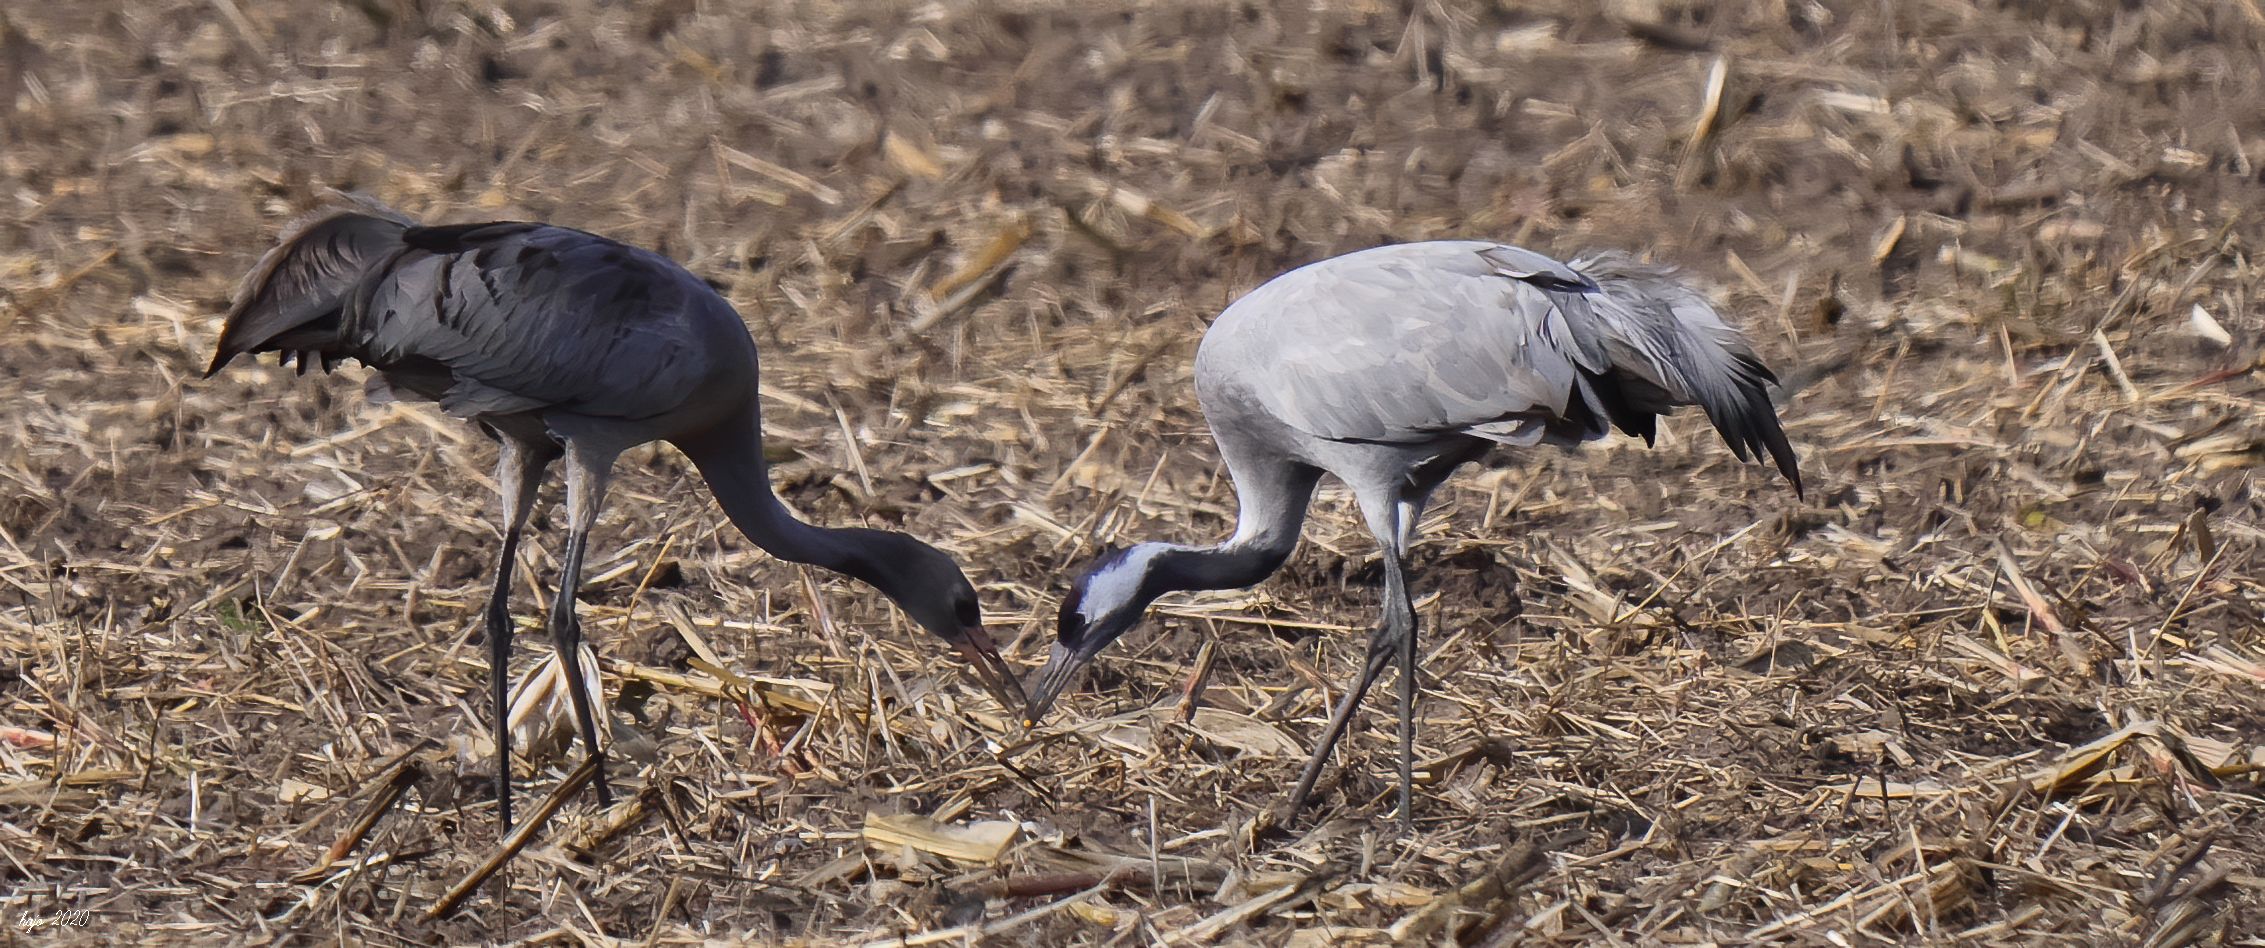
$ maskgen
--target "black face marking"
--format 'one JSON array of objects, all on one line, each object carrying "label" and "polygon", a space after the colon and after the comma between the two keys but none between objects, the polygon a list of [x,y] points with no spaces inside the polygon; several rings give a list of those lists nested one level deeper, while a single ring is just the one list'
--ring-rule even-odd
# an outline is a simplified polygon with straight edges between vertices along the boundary
[{"label": "black face marking", "polygon": [[1060,609],[1057,624],[1057,638],[1064,646],[1074,648],[1082,640],[1085,623],[1082,612],[1082,603],[1085,587],[1082,577],[1074,582]]}]

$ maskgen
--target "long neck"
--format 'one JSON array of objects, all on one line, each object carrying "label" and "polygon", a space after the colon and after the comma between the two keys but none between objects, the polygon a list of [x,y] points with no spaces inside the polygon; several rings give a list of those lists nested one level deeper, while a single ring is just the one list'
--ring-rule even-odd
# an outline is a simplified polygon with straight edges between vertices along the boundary
[{"label": "long neck", "polygon": [[752,406],[701,434],[675,439],[674,443],[694,462],[730,521],[761,548],[779,559],[817,566],[872,583],[877,565],[862,537],[872,531],[830,529],[799,520],[773,492],[768,476],[758,411]]},{"label": "long neck", "polygon": [[1209,549],[1165,545],[1153,556],[1144,587],[1158,595],[1174,591],[1241,588],[1255,585],[1277,571],[1295,549],[1308,504],[1320,472],[1284,464],[1259,471],[1235,471],[1239,509],[1236,533],[1226,541]]}]

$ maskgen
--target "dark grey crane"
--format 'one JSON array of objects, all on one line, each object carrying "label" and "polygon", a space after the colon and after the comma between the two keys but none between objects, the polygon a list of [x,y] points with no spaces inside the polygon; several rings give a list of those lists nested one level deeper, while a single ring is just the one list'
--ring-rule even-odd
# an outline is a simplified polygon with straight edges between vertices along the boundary
[{"label": "dark grey crane", "polygon": [[1685,404],[1701,406],[1739,460],[1768,456],[1799,493],[1798,465],[1766,391],[1777,380],[1701,294],[1659,269],[1613,253],[1562,263],[1529,250],[1487,242],[1438,241],[1385,246],[1330,258],[1280,275],[1229,305],[1205,335],[1195,358],[1196,393],[1238,495],[1238,528],[1226,542],[1205,549],[1151,541],[1101,555],[1076,579],[1060,610],[1058,640],[1032,690],[1026,720],[1038,721],[1077,671],[1138,622],[1150,602],[1173,591],[1251,587],[1276,571],[1293,551],[1317,480],[1326,471],[1349,486],[1382,550],[1383,610],[1360,676],[1338,703],[1285,809],[1293,817],[1302,807],[1356,705],[1395,655],[1399,664],[1399,811],[1403,828],[1412,824],[1413,708],[1417,691],[1415,618],[1404,559],[1428,497],[1455,469],[1498,446],[1574,445],[1606,436],[1610,426],[1652,442],[1657,417]]},{"label": "dark grey crane", "polygon": [[[910,536],[881,530],[820,528],[797,519],[772,492],[762,448],[756,345],[737,314],[709,285],[664,256],[581,231],[539,223],[505,222],[424,227],[380,207],[327,212],[289,231],[246,277],[231,308],[208,377],[240,354],[276,351],[303,371],[351,357],[378,370],[370,383],[394,396],[435,401],[451,416],[472,421],[498,442],[504,540],[485,619],[491,669],[500,818],[510,826],[508,683],[510,574],[519,541],[549,464],[566,461],[568,539],[548,621],[586,752],[603,760],[581,663],[575,600],[588,530],[599,512],[615,458],[629,447],[665,439],[693,461],[726,514],[756,544],[780,559],[823,567],[877,587],[922,627],[961,650],[987,689],[1011,708],[1023,699],[1018,685],[983,629],[975,590],[949,556]],[[601,805],[612,800],[601,766],[595,784]]]}]

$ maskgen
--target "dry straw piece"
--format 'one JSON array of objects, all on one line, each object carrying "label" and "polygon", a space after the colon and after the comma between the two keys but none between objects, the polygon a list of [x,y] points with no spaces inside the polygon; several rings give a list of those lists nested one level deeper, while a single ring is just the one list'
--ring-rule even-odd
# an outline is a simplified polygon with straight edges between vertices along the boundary
[{"label": "dry straw piece", "polygon": [[[24,936],[44,944],[263,940],[859,944],[2254,944],[2265,929],[2265,491],[2263,126],[2265,21],[2252,2],[1180,3],[521,2],[109,0],[0,8],[0,849],[0,922],[83,917]],[[772,465],[787,502],[820,522],[905,528],[961,558],[1015,661],[1042,661],[1067,570],[1123,537],[1211,542],[1231,531],[1234,502],[1188,387],[1195,340],[1221,306],[1280,270],[1383,241],[1487,235],[1557,254],[1616,246],[1680,267],[1755,336],[1814,490],[1807,505],[1729,457],[1698,416],[1669,419],[1659,442],[1509,454],[1443,489],[1415,556],[1425,672],[1416,835],[1388,836],[1393,729],[1360,716],[1306,822],[1264,822],[1359,658],[1375,559],[1348,497],[1326,489],[1286,571],[1255,590],[1173,598],[1031,733],[870,591],[768,560],[729,527],[670,449],[632,451],[592,542],[581,616],[600,654],[624,800],[609,814],[573,795],[496,859],[478,613],[498,543],[487,440],[424,406],[369,406],[356,368],[301,379],[267,366],[200,380],[229,290],[281,227],[337,190],[362,191],[428,221],[541,218],[661,249],[723,289],[761,344]],[[560,530],[538,529],[522,562],[518,621],[539,623]],[[962,861],[941,828],[870,846],[868,813],[939,827],[1011,827]],[[542,799],[569,777],[552,761],[521,785]]]}]

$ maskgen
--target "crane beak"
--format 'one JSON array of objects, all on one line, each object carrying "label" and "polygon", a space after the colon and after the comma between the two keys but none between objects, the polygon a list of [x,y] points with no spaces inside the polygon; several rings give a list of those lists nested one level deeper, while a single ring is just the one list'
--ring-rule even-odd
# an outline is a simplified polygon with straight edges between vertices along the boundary
[{"label": "crane beak", "polygon": [[1051,647],[1048,663],[1038,675],[1024,715],[1025,726],[1034,726],[1047,714],[1055,700],[1077,674],[1090,661],[1091,655],[1083,655],[1058,643]]},{"label": "crane beak", "polygon": [[985,632],[979,625],[966,630],[955,640],[955,644],[982,684],[1004,707],[1011,709],[1026,701],[1014,675]]}]

